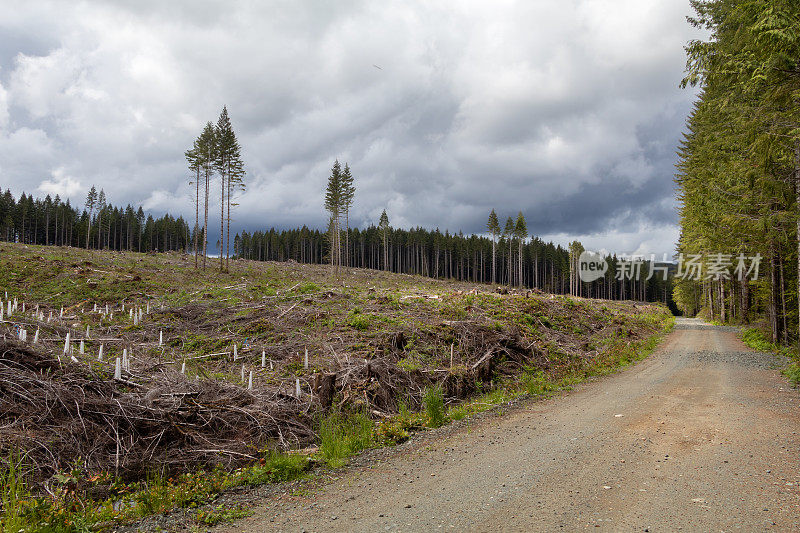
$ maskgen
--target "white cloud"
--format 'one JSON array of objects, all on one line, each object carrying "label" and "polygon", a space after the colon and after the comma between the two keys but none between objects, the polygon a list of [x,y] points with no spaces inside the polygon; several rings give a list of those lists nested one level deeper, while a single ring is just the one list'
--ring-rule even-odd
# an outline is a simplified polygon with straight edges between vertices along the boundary
[{"label": "white cloud", "polygon": [[77,179],[68,175],[62,166],[52,171],[52,178],[42,181],[36,189],[44,195],[50,194],[52,198],[58,195],[63,199],[74,197],[82,190],[81,182]]},{"label": "white cloud", "polygon": [[9,120],[8,101],[8,95],[2,83],[0,83],[0,135],[7,128]]},{"label": "white cloud", "polygon": [[668,260],[675,254],[675,244],[679,236],[679,229],[672,224],[661,224],[640,223],[597,232],[582,234],[573,234],[559,233],[544,235],[543,238],[566,247],[571,242],[578,239],[586,249],[606,254],[627,255],[637,255],[649,258],[653,255],[659,260],[663,260],[665,253]]}]

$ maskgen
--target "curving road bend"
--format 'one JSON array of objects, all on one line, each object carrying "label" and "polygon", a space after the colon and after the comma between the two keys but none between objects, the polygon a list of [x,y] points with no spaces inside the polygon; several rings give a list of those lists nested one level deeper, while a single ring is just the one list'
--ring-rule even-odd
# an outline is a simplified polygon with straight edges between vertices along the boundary
[{"label": "curving road bend", "polygon": [[777,358],[748,350],[730,328],[714,327],[693,319],[681,319],[653,356],[625,371],[581,386],[571,392],[548,400],[531,403],[506,415],[478,420],[459,430],[402,447],[377,464],[347,472],[341,478],[306,496],[283,496],[260,507],[252,517],[226,527],[230,531],[576,531],[800,531],[800,396],[776,370]]}]

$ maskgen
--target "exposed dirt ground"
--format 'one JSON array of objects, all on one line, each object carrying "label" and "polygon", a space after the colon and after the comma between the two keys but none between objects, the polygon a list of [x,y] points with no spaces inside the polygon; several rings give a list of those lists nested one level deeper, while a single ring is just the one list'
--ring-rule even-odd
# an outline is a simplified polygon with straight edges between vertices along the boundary
[{"label": "exposed dirt ground", "polygon": [[580,386],[575,391],[519,409],[503,417],[479,420],[439,439],[421,439],[421,444],[405,447],[371,467],[354,468],[338,480],[304,496],[284,496],[268,502],[251,517],[221,529],[229,531],[427,531],[439,529],[485,531],[567,531],[598,528],[610,531],[787,531],[800,529],[799,395],[775,369],[776,357],[749,351],[729,328],[710,327],[694,320],[682,320],[653,356],[622,373]]}]

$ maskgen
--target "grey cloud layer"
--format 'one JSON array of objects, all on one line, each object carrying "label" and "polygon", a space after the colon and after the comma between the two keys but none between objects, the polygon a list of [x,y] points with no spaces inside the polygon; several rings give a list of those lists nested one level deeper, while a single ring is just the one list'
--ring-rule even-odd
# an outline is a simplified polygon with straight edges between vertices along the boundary
[{"label": "grey cloud layer", "polygon": [[193,213],[183,154],[206,121],[215,119],[223,103],[228,106],[243,147],[249,187],[236,214],[238,227],[323,226],[322,192],[333,158],[350,162],[358,183],[355,223],[368,224],[386,207],[393,224],[481,232],[489,209],[510,215],[523,210],[534,233],[551,235],[634,234],[626,242],[635,249],[652,237],[654,227],[668,235],[676,220],[671,196],[674,153],[693,94],[677,89],[684,61],[682,46],[693,35],[684,20],[689,5],[670,1],[608,1],[467,3],[359,2],[271,2],[267,3],[179,2],[34,2],[4,6],[0,25],[0,185],[15,191],[68,194],[79,203],[91,183],[104,188],[114,203],[142,203],[151,210]]}]

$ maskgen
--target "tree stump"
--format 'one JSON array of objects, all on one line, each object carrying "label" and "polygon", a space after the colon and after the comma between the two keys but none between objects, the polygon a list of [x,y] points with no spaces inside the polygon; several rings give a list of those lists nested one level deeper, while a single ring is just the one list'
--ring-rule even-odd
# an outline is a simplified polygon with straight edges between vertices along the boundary
[{"label": "tree stump", "polygon": [[326,410],[331,407],[335,391],[336,373],[319,373],[315,375],[315,387],[321,406]]}]

